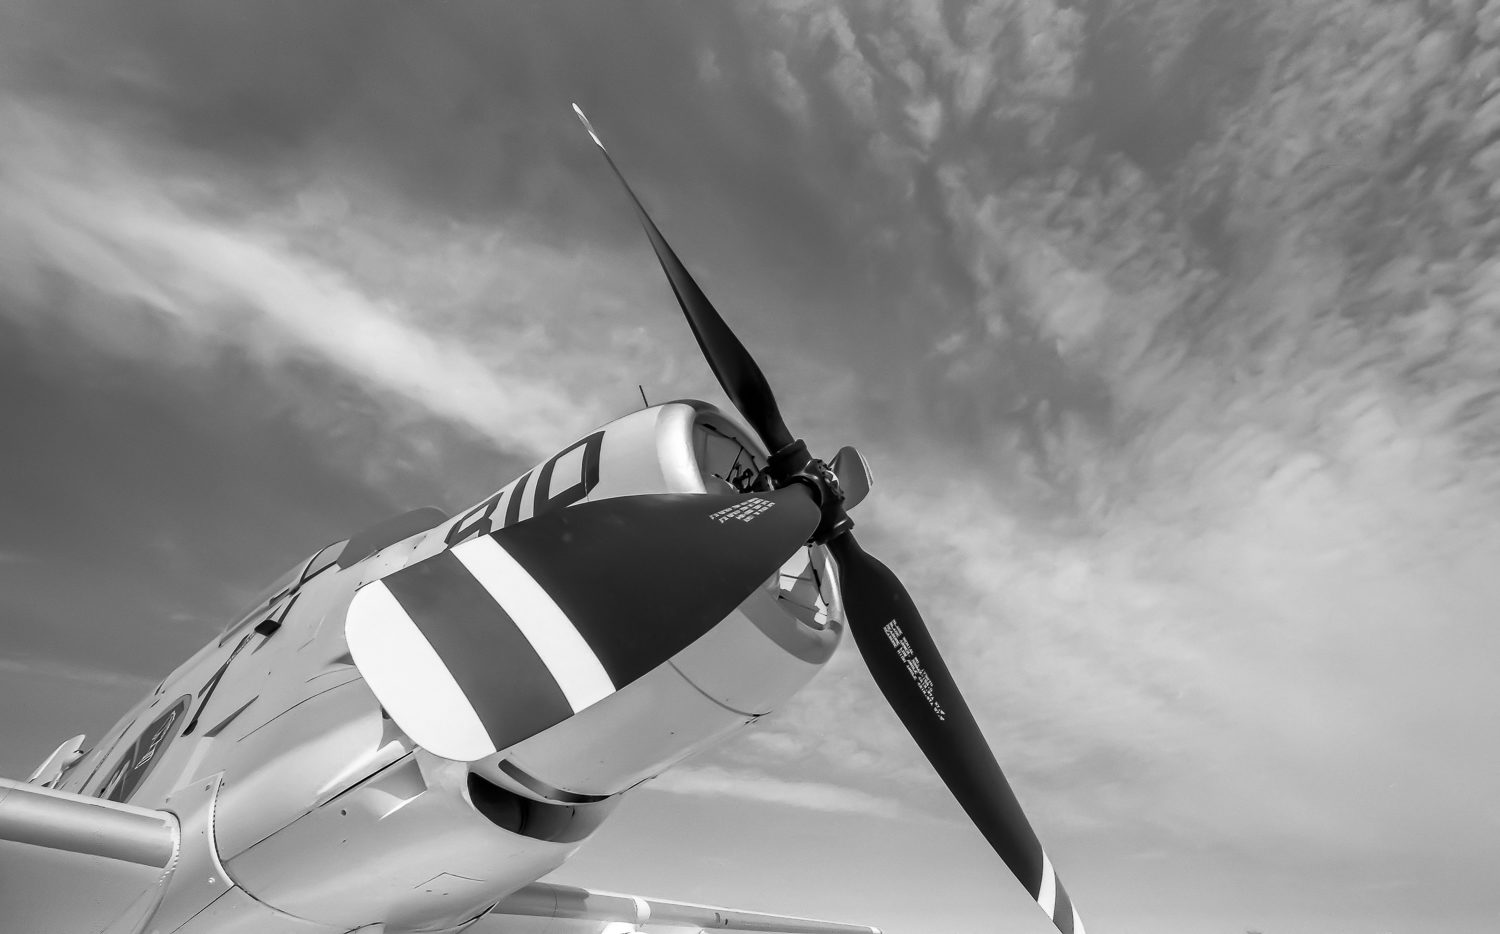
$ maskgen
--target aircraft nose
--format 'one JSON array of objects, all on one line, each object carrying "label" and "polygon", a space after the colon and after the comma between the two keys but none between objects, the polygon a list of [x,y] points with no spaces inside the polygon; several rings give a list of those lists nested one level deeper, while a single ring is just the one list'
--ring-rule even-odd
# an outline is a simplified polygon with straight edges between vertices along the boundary
[{"label": "aircraft nose", "polygon": [[356,665],[393,720],[419,745],[445,758],[475,761],[512,746],[592,706],[667,661],[717,625],[804,544],[820,516],[805,490],[793,488],[757,495],[657,495],[622,497],[562,509],[469,541],[366,585],[353,596],[346,619],[346,637]]}]

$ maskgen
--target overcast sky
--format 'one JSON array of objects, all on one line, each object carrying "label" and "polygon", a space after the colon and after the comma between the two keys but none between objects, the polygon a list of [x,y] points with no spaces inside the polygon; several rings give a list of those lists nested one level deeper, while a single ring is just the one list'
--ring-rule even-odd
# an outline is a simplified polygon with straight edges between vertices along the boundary
[{"label": "overcast sky", "polygon": [[[794,427],[825,453],[855,442],[873,462],[878,487],[856,514],[864,544],[903,574],[1092,932],[1493,932],[1499,924],[1500,405],[1500,3],[1357,0],[1150,0],[840,3],[98,2],[6,0],[0,24],[0,774],[21,778],[68,734],[100,735],[127,704],[219,629],[258,588],[313,550],[396,511],[427,503],[457,511],[647,394],[721,402],[626,201],[568,108],[581,103],[677,249],[768,372]],[[574,884],[878,924],[894,934],[1051,930],[931,776],[846,645],[813,685],[773,718],[640,792],[558,877]]]}]

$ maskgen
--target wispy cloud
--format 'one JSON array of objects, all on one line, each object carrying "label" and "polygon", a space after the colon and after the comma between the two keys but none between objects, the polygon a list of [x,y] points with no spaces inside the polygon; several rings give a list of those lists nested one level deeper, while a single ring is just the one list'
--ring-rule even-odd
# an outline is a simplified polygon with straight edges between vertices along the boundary
[{"label": "wispy cloud", "polygon": [[773,49],[766,54],[764,61],[764,70],[771,87],[774,98],[783,111],[800,125],[807,125],[811,118],[811,106],[808,93],[799,80],[791,73],[785,53],[778,49]]},{"label": "wispy cloud", "polygon": [[718,766],[688,766],[676,767],[655,779],[646,787],[658,791],[715,798],[735,798],[766,802],[819,811],[886,817],[901,817],[906,812],[899,802],[855,789],[826,782],[787,780],[748,770],[732,770]]},{"label": "wispy cloud", "polygon": [[0,673],[11,675],[23,675],[45,679],[66,681],[80,684],[127,690],[144,690],[154,683],[149,679],[53,659],[10,657],[0,657]]},{"label": "wispy cloud", "polygon": [[[1085,11],[1043,2],[977,5],[955,18],[928,4],[846,7],[853,47],[880,50],[864,62],[882,72],[882,119],[872,132],[938,155],[895,174],[931,178],[942,246],[962,263],[960,284],[924,265],[943,301],[921,306],[933,333],[921,375],[885,388],[869,437],[902,453],[898,463],[877,463],[878,489],[858,514],[862,533],[908,579],[1016,783],[1045,819],[1082,826],[1154,823],[1152,831],[1240,841],[1286,833],[1327,854],[1403,839],[1432,853],[1463,829],[1463,805],[1414,793],[1397,804],[1360,777],[1371,770],[1413,781],[1439,760],[1467,778],[1500,766],[1490,751],[1463,753],[1468,738],[1494,724],[1492,691],[1471,660],[1500,650],[1487,616],[1500,594],[1489,569],[1500,559],[1500,467],[1494,444],[1499,341],[1491,322],[1499,262],[1437,262],[1429,245],[1453,236],[1445,197],[1380,186],[1378,165],[1350,172],[1345,195],[1310,148],[1351,167],[1378,151],[1379,128],[1424,105],[1424,67],[1411,16],[1348,24],[1368,49],[1350,68],[1391,97],[1351,101],[1347,73],[1310,64],[1296,92],[1250,97],[1235,116],[1185,113],[1197,98],[1140,102],[1155,86],[1085,42]],[[871,764],[915,782],[917,756],[889,717],[867,715],[868,685],[832,671],[742,745],[745,755],[792,763],[810,755],[850,774]],[[1180,153],[1123,139],[1058,140],[1060,99],[1087,107],[1088,96],[1160,109],[1158,143],[1182,120],[1201,120],[1205,148],[1167,184]],[[1232,54],[1254,31],[1244,26],[1221,48],[1201,5],[1136,4],[1179,51],[1195,40],[1213,60],[1192,63],[1224,95],[1241,94]],[[836,29],[784,31],[790,72],[809,81]],[[959,131],[979,112],[1004,119],[1013,165]],[[904,405],[928,422],[922,443],[905,443],[890,412]],[[1224,268],[1213,212],[1233,210],[1235,267]],[[1319,25],[1320,62],[1339,60],[1337,28]],[[1172,217],[1184,190],[1203,200],[1193,226]],[[1168,76],[1172,49],[1140,60]],[[1377,260],[1369,217],[1388,230]],[[1403,210],[1433,226],[1418,233]],[[1224,171],[1240,172],[1229,199]]]},{"label": "wispy cloud", "polygon": [[[642,274],[604,289],[601,277],[621,269],[608,255],[598,255],[580,282],[578,257],[509,232],[434,227],[418,215],[360,213],[349,210],[346,197],[312,183],[292,202],[235,200],[235,188],[164,156],[173,173],[146,170],[153,152],[139,141],[95,132],[67,118],[9,102],[0,193],[8,208],[0,222],[0,259],[8,288],[39,296],[48,270],[80,282],[109,300],[74,312],[72,325],[121,352],[202,360],[217,347],[236,346],[267,365],[298,358],[340,370],[381,400],[411,406],[467,427],[505,447],[541,454],[605,417],[592,392],[571,374],[601,375],[612,369],[605,340],[558,371],[553,334],[534,319],[534,307],[574,306],[581,311],[569,330],[602,325],[627,352],[646,353],[629,321],[607,321]],[[140,338],[143,320],[153,320],[174,336],[169,346]]]}]

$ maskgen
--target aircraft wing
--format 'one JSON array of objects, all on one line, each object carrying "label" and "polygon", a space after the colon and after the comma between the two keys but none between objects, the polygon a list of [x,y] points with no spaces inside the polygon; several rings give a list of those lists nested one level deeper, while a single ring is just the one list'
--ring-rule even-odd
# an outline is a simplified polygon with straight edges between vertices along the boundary
[{"label": "aircraft wing", "polygon": [[756,934],[882,934],[878,928],[862,925],[845,924],[598,891],[536,881],[502,900],[480,924],[493,923],[492,927],[475,926],[475,934],[508,934],[515,931],[530,934],[564,934],[607,931],[632,931],[643,926],[649,929],[668,928],[709,931],[752,932]]},{"label": "aircraft wing", "polygon": [[136,934],[160,900],[175,863],[179,840],[179,821],[171,814],[7,780],[0,778],[0,917],[4,930],[40,934]]}]

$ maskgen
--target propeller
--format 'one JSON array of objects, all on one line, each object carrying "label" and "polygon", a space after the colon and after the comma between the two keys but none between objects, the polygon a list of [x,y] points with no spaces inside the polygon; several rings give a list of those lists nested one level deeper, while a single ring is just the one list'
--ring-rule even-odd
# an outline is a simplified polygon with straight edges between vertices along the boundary
[{"label": "propeller", "polygon": [[[996,853],[1063,934],[1084,934],[1082,923],[903,583],[882,562],[865,552],[854,537],[839,476],[790,433],[763,372],[702,291],[649,216],[581,109],[574,103],[575,112],[629,196],[685,316],[713,372],[727,396],[772,452],[759,484],[783,492],[800,488],[819,509],[822,517],[809,540],[827,546],[837,566],[847,625],[876,684],[931,764]],[[847,448],[835,460],[840,466],[857,464],[861,475],[850,486],[860,499],[868,488],[868,472],[860,455]]]},{"label": "propeller", "polygon": [[584,113],[576,103],[572,107],[630,198],[697,341],[717,379],[731,401],[773,452],[793,442],[768,382],[753,358],[720,316],[666,241],[623,176]]}]

